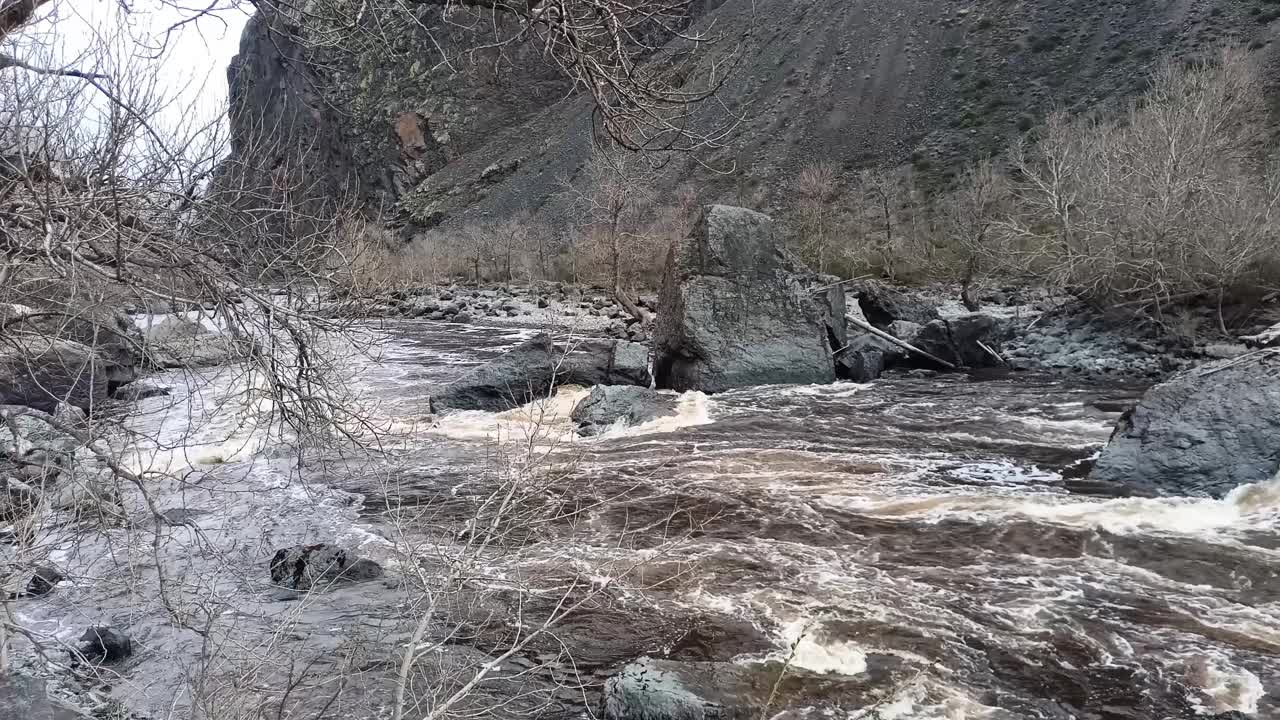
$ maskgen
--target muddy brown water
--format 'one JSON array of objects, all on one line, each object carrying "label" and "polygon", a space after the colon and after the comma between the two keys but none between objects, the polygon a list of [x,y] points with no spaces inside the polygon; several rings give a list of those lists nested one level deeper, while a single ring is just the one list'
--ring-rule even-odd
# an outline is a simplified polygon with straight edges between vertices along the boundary
[{"label": "muddy brown water", "polygon": [[[566,422],[574,391],[541,407],[565,473],[541,486],[548,518],[522,549],[529,568],[628,568],[626,601],[575,620],[564,636],[587,666],[612,668],[638,654],[744,662],[789,656],[794,666],[819,674],[867,673],[868,658],[895,657],[911,669],[896,680],[880,718],[1152,718],[1235,717],[1280,718],[1280,487],[1275,482],[1241,488],[1225,499],[1125,497],[1124,489],[1091,487],[1063,474],[1101,449],[1123,404],[1141,389],[1034,376],[901,376],[872,384],[753,388],[707,397],[694,393],[680,397],[681,416],[588,439],[572,437]],[[461,413],[430,429],[401,479],[399,502],[438,507],[437,523],[461,522],[469,510],[460,497],[487,492],[480,468],[500,441],[529,431],[522,414]],[[390,330],[385,362],[368,383],[393,415],[420,417],[429,387],[529,336],[527,332],[403,322]]]}]

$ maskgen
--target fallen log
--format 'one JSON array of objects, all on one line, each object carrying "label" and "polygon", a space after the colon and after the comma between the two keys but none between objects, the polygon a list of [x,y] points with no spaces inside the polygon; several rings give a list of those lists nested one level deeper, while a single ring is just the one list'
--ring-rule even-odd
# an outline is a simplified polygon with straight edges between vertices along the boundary
[{"label": "fallen log", "polygon": [[924,351],[881,330],[853,316],[846,316],[846,320],[859,328],[887,341],[897,345],[910,352],[926,358],[950,370],[958,370],[957,366],[936,356]]}]

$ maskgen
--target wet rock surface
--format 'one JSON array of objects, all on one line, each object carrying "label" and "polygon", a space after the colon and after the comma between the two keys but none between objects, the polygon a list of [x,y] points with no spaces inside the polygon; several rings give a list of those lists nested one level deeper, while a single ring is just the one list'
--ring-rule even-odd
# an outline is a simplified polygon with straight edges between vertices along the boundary
[{"label": "wet rock surface", "polygon": [[597,386],[591,389],[591,393],[574,407],[571,417],[583,435],[595,435],[608,429],[620,421],[627,426],[634,426],[657,418],[676,415],[675,397],[645,387],[627,386]]},{"label": "wet rock surface", "polygon": [[770,217],[742,208],[714,205],[706,207],[692,234],[673,245],[665,273],[654,340],[656,381],[661,388],[715,392],[754,385],[824,383],[836,380],[835,355],[842,332],[833,332],[832,323],[844,321],[844,294],[841,285],[823,288],[823,279],[802,266],[782,248],[782,241]]},{"label": "wet rock surface", "polygon": [[1280,471],[1280,351],[1264,350],[1236,359],[1217,361],[1184,372],[1150,389],[1136,406],[1121,417],[1111,439],[1094,466],[1090,479],[1164,493],[1181,495],[1206,493],[1220,497],[1240,485],[1269,481]]},{"label": "wet rock surface", "polygon": [[297,546],[278,550],[270,561],[270,574],[272,581],[291,589],[301,591],[330,589],[335,584],[345,582],[355,582],[380,578],[384,570],[374,561],[359,557],[346,549],[323,543],[313,545]]},{"label": "wet rock surface", "polygon": [[627,341],[587,339],[557,343],[548,334],[541,334],[484,364],[466,371],[461,377],[436,389],[431,399],[433,411],[456,410],[476,410],[501,411],[522,405],[534,399],[544,397],[556,387],[564,385],[636,385],[646,387],[650,385],[647,348]]},{"label": "wet rock surface", "polygon": [[117,628],[106,626],[97,626],[86,629],[79,639],[77,649],[78,656],[92,663],[112,663],[128,658],[134,651],[132,640],[127,634]]},{"label": "wet rock surface", "polygon": [[112,383],[111,378],[116,372],[110,364],[98,357],[90,347],[73,341],[52,339],[37,335],[14,335],[7,338],[0,350],[0,404],[23,405],[51,413],[61,401],[86,410],[102,405],[106,399]]},{"label": "wet rock surface", "polygon": [[788,668],[780,661],[748,664],[683,662],[644,658],[625,667],[606,684],[604,695],[604,717],[608,720],[757,720],[761,717],[820,717],[839,711],[847,712],[873,708],[885,699],[885,690],[906,674],[906,663],[893,656],[867,657],[867,669],[858,675],[822,674],[802,669]]}]

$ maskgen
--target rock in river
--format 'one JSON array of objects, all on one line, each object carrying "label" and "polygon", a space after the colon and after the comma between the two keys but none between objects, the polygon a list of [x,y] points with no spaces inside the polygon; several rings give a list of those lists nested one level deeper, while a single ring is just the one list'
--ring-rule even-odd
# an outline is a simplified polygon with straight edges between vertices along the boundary
[{"label": "rock in river", "polygon": [[564,385],[650,385],[647,347],[622,340],[581,339],[557,344],[548,334],[541,334],[485,364],[471,369],[456,380],[440,388],[431,398],[431,410],[479,410],[499,412],[523,405],[539,397],[544,397],[556,387]]},{"label": "rock in river", "polygon": [[630,427],[661,417],[676,415],[675,398],[648,388],[633,386],[595,386],[587,397],[580,401],[572,412],[571,418],[578,426],[582,435],[595,435],[607,429],[620,419]]},{"label": "rock in river", "polygon": [[1280,469],[1280,351],[1260,351],[1246,357],[1216,362],[1183,372],[1149,390],[1134,409],[1122,416],[1109,442],[1099,458],[1090,477],[1094,480],[1162,493],[1223,495],[1241,484],[1265,482],[1275,477]]},{"label": "rock in river", "polygon": [[655,371],[658,388],[715,392],[753,385],[825,383],[836,380],[834,352],[844,342],[844,288],[808,271],[786,251],[770,217],[742,208],[708,205],[690,236],[674,243],[667,261],[655,334]]},{"label": "rock in river", "polygon": [[383,572],[381,567],[371,560],[360,558],[344,549],[328,544],[322,543],[277,550],[270,563],[271,577],[273,581],[297,590],[323,589],[334,582],[367,580],[381,577]]},{"label": "rock in river", "polygon": [[104,402],[112,383],[113,370],[111,364],[99,357],[88,346],[72,341],[53,339],[37,335],[15,334],[7,338],[0,350],[0,404],[23,405],[52,413],[61,401],[88,411]]},{"label": "rock in river", "polygon": [[893,655],[867,655],[867,671],[856,675],[820,674],[794,667],[786,668],[778,661],[762,663],[686,662],[643,658],[625,667],[606,682],[604,720],[755,720],[774,717],[789,709],[811,708],[811,717],[876,717],[870,714],[854,715],[855,710],[869,709],[887,699],[896,684],[906,673],[905,663]]}]

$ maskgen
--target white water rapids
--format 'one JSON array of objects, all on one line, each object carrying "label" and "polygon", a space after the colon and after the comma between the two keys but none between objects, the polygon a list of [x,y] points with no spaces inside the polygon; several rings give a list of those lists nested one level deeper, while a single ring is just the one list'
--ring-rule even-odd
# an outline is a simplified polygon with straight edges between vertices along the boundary
[{"label": "white water rapids", "polygon": [[[858,676],[891,662],[903,668],[876,710],[849,708],[846,717],[922,719],[1089,718],[1280,717],[1280,480],[1238,488],[1224,499],[1105,497],[1061,474],[1064,468],[1102,448],[1116,416],[1091,404],[1129,391],[1041,378],[896,377],[873,384],[754,388],[713,396],[680,395],[677,416],[587,439],[574,436],[568,414],[586,390],[566,389],[548,402],[500,414],[472,412],[430,419],[425,402],[432,385],[528,336],[522,332],[405,322],[387,329],[379,362],[360,369],[350,385],[398,435],[393,483],[362,482],[358,473],[299,475],[265,437],[227,409],[209,407],[212,391],[144,401],[137,426],[180,441],[181,447],[143,452],[135,463],[193,469],[188,487],[168,487],[166,498],[195,510],[200,537],[174,529],[164,553],[169,575],[192,576],[191,585],[221,598],[220,613],[249,638],[295,632],[297,646],[337,655],[376,618],[405,603],[382,582],[302,602],[277,599],[259,578],[272,549],[302,542],[342,542],[398,569],[388,549],[388,507],[434,508],[420,530],[437,541],[465,532],[466,510],[453,506],[494,478],[495,447],[536,445],[563,468],[538,491],[574,513],[548,512],[542,525],[493,574],[556,586],[568,572],[590,572],[620,583],[615,602],[569,624],[559,638],[584,669],[605,673],[641,654],[750,663],[779,659],[814,673]],[[155,576],[138,570],[125,587],[115,584],[106,542],[89,541],[59,550],[74,578],[47,600],[27,602],[20,611],[42,630],[67,635],[104,615],[133,633],[145,650],[123,673],[120,694],[153,709],[180,706],[188,691],[177,690],[201,655],[199,635],[174,629],[154,596],[139,589]],[[702,629],[696,654],[684,648],[688,629]],[[145,567],[149,549],[138,534],[135,562]],[[198,438],[182,435],[204,411]]]}]

